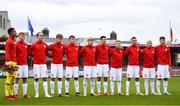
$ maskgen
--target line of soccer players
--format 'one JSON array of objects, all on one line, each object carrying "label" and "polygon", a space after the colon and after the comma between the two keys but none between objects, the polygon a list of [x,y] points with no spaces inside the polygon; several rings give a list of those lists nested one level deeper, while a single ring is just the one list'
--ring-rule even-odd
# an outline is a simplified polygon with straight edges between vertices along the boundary
[{"label": "line of soccer players", "polygon": [[[79,79],[78,59],[81,55],[83,57],[84,67],[84,76],[83,87],[84,91],[83,95],[87,97],[87,89],[88,79],[90,79],[90,96],[102,96],[101,85],[101,80],[103,77],[104,92],[103,94],[107,96],[110,95],[114,95],[114,84],[116,80],[117,82],[118,95],[124,95],[121,90],[122,70],[124,57],[128,56],[127,76],[126,87],[126,93],[125,95],[129,96],[130,80],[135,77],[135,84],[137,95],[144,95],[144,94],[140,92],[140,85],[139,81],[140,75],[139,62],[141,58],[143,61],[143,78],[145,79],[144,83],[145,91],[145,95],[149,95],[148,94],[148,82],[150,78],[151,94],[156,95],[162,95],[160,89],[160,83],[161,79],[164,79],[164,95],[170,95],[167,90],[168,86],[168,78],[170,78],[171,58],[170,51],[169,47],[165,45],[165,37],[160,37],[160,45],[153,48],[152,45],[152,41],[147,41],[147,47],[144,49],[142,49],[138,46],[136,37],[131,37],[132,44],[124,50],[121,46],[121,42],[118,40],[115,41],[115,48],[110,48],[106,42],[106,36],[100,36],[101,43],[96,46],[93,46],[93,38],[88,38],[87,42],[88,44],[80,49],[79,45],[75,43],[75,36],[69,36],[69,45],[63,45],[62,43],[63,37],[60,33],[56,35],[56,40],[52,45],[47,45],[43,40],[44,34],[41,32],[37,33],[37,41],[32,44],[29,49],[28,46],[25,42],[25,35],[23,32],[19,33],[19,41],[15,43],[13,38],[16,36],[16,32],[14,28],[8,29],[9,37],[6,43],[6,63],[13,62],[18,64],[19,69],[13,76],[11,74],[12,80],[7,78],[5,85],[5,98],[8,100],[14,100],[18,99],[18,83],[20,78],[24,79],[23,80],[23,94],[24,98],[31,98],[27,94],[28,63],[27,59],[29,55],[33,57],[34,86],[35,92],[35,98],[39,98],[39,79],[42,79],[45,97],[50,97],[54,96],[55,80],[57,78],[58,95],[62,97],[62,90],[63,68],[63,56],[66,55],[65,87],[66,96],[69,96],[69,80],[74,77],[74,84],[76,96],[80,96],[79,88],[79,84],[78,77]],[[52,58],[51,68],[51,72],[50,91],[51,95],[48,94],[48,85],[47,81],[48,75],[46,63],[46,55]],[[156,83],[157,93],[155,93],[154,88],[154,80],[156,77],[157,74],[157,81]],[[110,83],[111,93],[108,93],[108,78],[110,78]],[[94,90],[96,83],[96,77],[97,79],[97,88],[98,94],[94,94]],[[157,61],[157,72],[155,72],[155,61]],[[14,91],[12,90],[13,86],[14,84]],[[13,78],[15,78],[15,85],[14,82]],[[110,62],[108,61],[110,56]],[[109,62],[111,67],[109,68]]]}]

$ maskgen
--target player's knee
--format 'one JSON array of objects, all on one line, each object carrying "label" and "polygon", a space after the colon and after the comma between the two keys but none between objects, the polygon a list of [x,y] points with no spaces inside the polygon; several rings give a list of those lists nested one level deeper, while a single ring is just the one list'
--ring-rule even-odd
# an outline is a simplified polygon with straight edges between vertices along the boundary
[{"label": "player's knee", "polygon": [[107,82],[107,77],[104,77],[104,81]]},{"label": "player's knee", "polygon": [[66,81],[69,81],[70,79],[71,78],[66,78]]},{"label": "player's knee", "polygon": [[132,80],[130,79],[132,78],[127,78],[128,81]]},{"label": "player's knee", "polygon": [[33,80],[37,81],[36,82],[40,79],[37,78]]},{"label": "player's knee", "polygon": [[74,78],[74,80],[78,80],[78,78]]},{"label": "player's knee", "polygon": [[42,78],[43,81],[46,81],[46,78]]},{"label": "player's knee", "polygon": [[55,79],[56,78],[51,78],[51,81],[54,81]]},{"label": "player's knee", "polygon": [[17,84],[19,82],[19,78],[16,78],[15,80],[15,84]]},{"label": "player's knee", "polygon": [[139,81],[139,78],[135,78],[135,81]]},{"label": "player's knee", "polygon": [[101,81],[101,78],[99,77],[96,79],[99,81]]},{"label": "player's knee", "polygon": [[58,81],[61,81],[62,79],[63,78],[58,78]]}]

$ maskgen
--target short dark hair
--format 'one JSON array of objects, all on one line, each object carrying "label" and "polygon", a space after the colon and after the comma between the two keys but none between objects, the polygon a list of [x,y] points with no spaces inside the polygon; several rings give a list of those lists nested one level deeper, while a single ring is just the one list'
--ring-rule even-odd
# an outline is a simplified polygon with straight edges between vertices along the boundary
[{"label": "short dark hair", "polygon": [[57,34],[56,37],[57,38],[63,39],[63,35],[61,34]]},{"label": "short dark hair", "polygon": [[134,39],[136,39],[136,37],[132,37],[131,40]]},{"label": "short dark hair", "polygon": [[25,33],[24,32],[20,32],[19,35],[25,35]]},{"label": "short dark hair", "polygon": [[101,36],[100,39],[103,40],[101,39],[106,38],[106,36]]},{"label": "short dark hair", "polygon": [[71,38],[75,38],[75,36],[74,35],[70,35],[69,37],[69,41]]},{"label": "short dark hair", "polygon": [[159,40],[163,39],[164,41],[165,37],[163,36],[162,35],[159,39]]},{"label": "short dark hair", "polygon": [[38,32],[36,35],[38,37],[40,35],[38,34],[43,32]]},{"label": "short dark hair", "polygon": [[115,43],[118,42],[122,43],[121,42],[120,40],[116,40]]},{"label": "short dark hair", "polygon": [[14,28],[9,28],[8,31],[9,36],[13,31],[14,30],[16,29]]}]

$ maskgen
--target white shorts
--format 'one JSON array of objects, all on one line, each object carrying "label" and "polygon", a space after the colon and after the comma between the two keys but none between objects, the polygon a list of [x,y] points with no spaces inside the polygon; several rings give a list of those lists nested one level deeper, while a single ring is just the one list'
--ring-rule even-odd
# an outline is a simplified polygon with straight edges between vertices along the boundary
[{"label": "white shorts", "polygon": [[139,66],[134,66],[128,65],[127,68],[127,78],[139,78],[140,76],[140,71]]},{"label": "white shorts", "polygon": [[155,78],[155,68],[143,68],[143,78]]},{"label": "white shorts", "polygon": [[121,81],[122,79],[122,68],[111,68],[110,73],[110,80],[115,81]]},{"label": "white shorts", "polygon": [[71,77],[75,78],[78,78],[79,76],[79,71],[78,66],[68,67],[68,65],[66,68],[66,72],[65,77],[68,78],[73,78]]},{"label": "white shorts", "polygon": [[18,65],[19,68],[17,72],[16,73],[16,77],[14,78],[28,78],[28,65]]},{"label": "white shorts", "polygon": [[97,76],[100,77],[109,77],[109,68],[108,64],[97,64]]},{"label": "white shorts", "polygon": [[96,78],[97,76],[96,66],[84,66],[84,78]]},{"label": "white shorts", "polygon": [[34,78],[44,78],[48,77],[48,72],[46,64],[34,64],[33,68],[34,74]]},{"label": "white shorts", "polygon": [[168,65],[158,65],[157,70],[157,78],[161,78],[159,79],[164,78],[170,78],[169,67]]},{"label": "white shorts", "polygon": [[51,67],[51,78],[63,78],[63,65],[61,64],[53,64],[52,62]]}]

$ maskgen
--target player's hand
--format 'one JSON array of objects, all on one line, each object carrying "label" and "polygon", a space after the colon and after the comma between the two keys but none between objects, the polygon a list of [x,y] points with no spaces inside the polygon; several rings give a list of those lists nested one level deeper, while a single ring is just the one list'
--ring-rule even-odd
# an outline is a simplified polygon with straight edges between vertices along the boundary
[{"label": "player's hand", "polygon": [[168,70],[171,71],[172,67],[169,67]]}]

